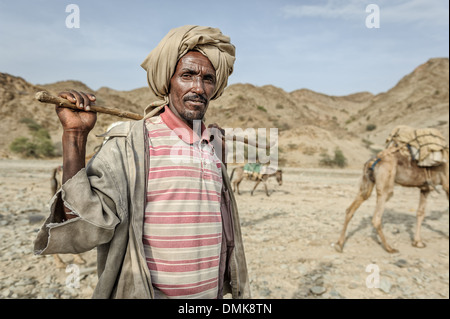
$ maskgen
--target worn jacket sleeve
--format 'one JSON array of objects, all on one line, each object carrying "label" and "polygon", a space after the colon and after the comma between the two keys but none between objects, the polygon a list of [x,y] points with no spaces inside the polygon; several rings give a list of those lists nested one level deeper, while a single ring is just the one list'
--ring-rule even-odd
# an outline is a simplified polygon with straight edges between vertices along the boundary
[{"label": "worn jacket sleeve", "polygon": [[[127,220],[126,211],[123,195],[127,192],[122,188],[126,187],[126,175],[121,164],[120,153],[113,150],[118,146],[116,142],[106,143],[104,148],[89,162],[87,166],[66,182],[52,199],[50,205],[50,214],[38,233],[34,245],[35,254],[76,253],[80,253],[90,250],[95,247],[110,241],[118,224]],[[60,218],[61,205],[68,206],[77,217],[64,221]]]}]

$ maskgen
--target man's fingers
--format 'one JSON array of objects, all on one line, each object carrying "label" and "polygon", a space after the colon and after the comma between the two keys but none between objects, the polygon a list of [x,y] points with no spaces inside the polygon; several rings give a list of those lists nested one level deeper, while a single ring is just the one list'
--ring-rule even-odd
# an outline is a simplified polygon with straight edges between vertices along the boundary
[{"label": "man's fingers", "polygon": [[72,90],[69,92],[72,94],[76,101],[76,106],[81,109],[82,109],[84,105],[83,106],[83,102],[84,100],[79,92]]},{"label": "man's fingers", "polygon": [[64,98],[73,103],[81,110],[90,111],[90,106],[95,104],[96,99],[95,95],[88,93],[81,92],[73,90],[69,91],[60,92],[57,96]]},{"label": "man's fingers", "polygon": [[84,106],[84,109],[87,111],[91,110],[90,109],[90,99],[87,95],[86,93],[82,92],[80,92],[80,94],[83,100],[81,105],[81,103],[80,102],[80,106]]},{"label": "man's fingers", "polygon": [[76,101],[76,99],[71,92],[63,91],[65,92],[60,92],[58,95],[58,96],[66,99],[73,103],[77,102]]},{"label": "man's fingers", "polygon": [[82,92],[74,91],[76,90],[72,90],[68,93],[73,97],[72,101],[75,101],[77,107],[81,110],[90,111],[90,107],[96,99],[94,95]]},{"label": "man's fingers", "polygon": [[87,94],[87,95],[91,102],[95,102],[96,100],[96,99],[95,95],[88,93]]}]

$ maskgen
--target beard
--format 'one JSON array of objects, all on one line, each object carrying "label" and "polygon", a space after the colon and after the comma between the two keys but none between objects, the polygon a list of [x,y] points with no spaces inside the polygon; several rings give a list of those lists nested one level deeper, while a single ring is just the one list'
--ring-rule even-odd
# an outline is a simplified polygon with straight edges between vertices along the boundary
[{"label": "beard", "polygon": [[193,121],[199,120],[203,120],[204,116],[206,112],[207,107],[197,110],[193,110],[185,109],[181,112],[179,112],[179,116],[180,115],[182,119],[191,124],[193,123]]},{"label": "beard", "polygon": [[182,110],[178,111],[180,116],[187,122],[192,124],[194,121],[203,119],[205,114],[208,107],[208,102],[207,98],[201,95],[192,94],[184,97],[183,100],[184,104],[191,102],[201,103],[204,105],[200,105],[192,107],[184,107]]}]

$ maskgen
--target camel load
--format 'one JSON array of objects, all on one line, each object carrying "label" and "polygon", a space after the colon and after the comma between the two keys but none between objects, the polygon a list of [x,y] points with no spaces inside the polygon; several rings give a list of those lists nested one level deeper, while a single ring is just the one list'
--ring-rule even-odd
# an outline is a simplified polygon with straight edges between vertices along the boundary
[{"label": "camel load", "polygon": [[393,145],[399,147],[399,151],[404,155],[416,161],[419,167],[431,167],[440,165],[446,161],[444,153],[448,148],[446,141],[441,132],[436,129],[428,128],[415,129],[411,127],[403,125],[401,125],[394,128],[386,140],[386,149]]}]

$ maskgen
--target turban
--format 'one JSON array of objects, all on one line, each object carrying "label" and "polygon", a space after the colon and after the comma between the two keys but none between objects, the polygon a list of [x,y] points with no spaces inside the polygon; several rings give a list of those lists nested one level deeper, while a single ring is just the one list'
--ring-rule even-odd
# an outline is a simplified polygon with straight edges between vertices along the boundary
[{"label": "turban", "polygon": [[145,108],[145,117],[149,117],[158,112],[165,105],[169,103],[168,99],[170,80],[174,73],[178,60],[189,51],[193,50],[198,51],[207,57],[215,69],[216,73],[216,86],[212,98],[213,99],[220,97],[227,85],[228,78],[233,71],[233,66],[235,59],[235,47],[230,42],[230,38],[222,34],[220,30],[216,28],[188,25],[172,29],[150,53],[140,66],[147,71],[147,79],[151,90],[157,99]]}]

